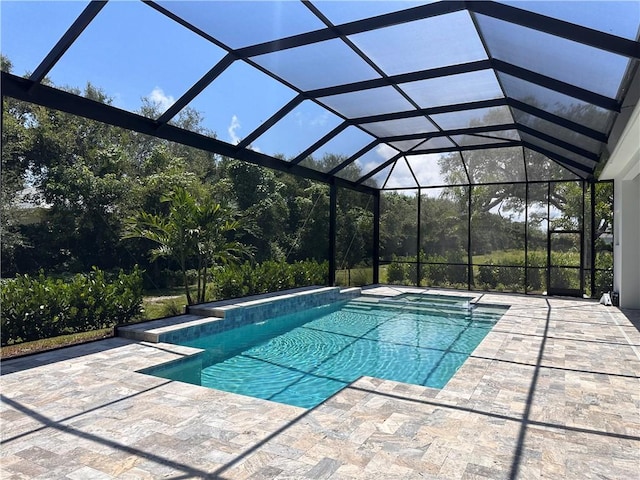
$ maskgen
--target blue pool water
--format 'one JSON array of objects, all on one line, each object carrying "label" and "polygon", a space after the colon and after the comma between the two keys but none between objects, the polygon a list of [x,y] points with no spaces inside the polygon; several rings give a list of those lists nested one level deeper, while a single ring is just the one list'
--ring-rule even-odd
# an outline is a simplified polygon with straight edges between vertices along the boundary
[{"label": "blue pool water", "polygon": [[145,373],[306,408],[316,406],[361,376],[369,376],[437,388],[442,388],[491,329],[506,309],[493,307],[470,310],[467,304],[433,305],[412,301],[355,300],[318,307],[189,341],[182,344],[206,350],[202,354],[189,360],[154,368]]}]

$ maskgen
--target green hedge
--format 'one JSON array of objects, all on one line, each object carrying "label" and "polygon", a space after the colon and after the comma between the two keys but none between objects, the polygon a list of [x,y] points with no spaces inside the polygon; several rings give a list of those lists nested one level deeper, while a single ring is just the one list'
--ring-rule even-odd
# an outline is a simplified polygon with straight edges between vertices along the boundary
[{"label": "green hedge", "polygon": [[[466,265],[458,265],[464,262],[460,254],[456,252],[452,252],[448,257],[437,255],[423,255],[423,262],[421,265],[421,285],[430,286],[437,286],[457,288],[466,286],[467,282],[467,269]],[[393,255],[392,262],[387,265],[387,283],[401,285],[417,285],[417,257],[400,257]]]},{"label": "green hedge", "polygon": [[416,270],[415,264],[407,263],[402,263],[402,261],[394,257],[394,262],[389,264],[387,268],[387,280],[388,284],[405,285],[415,284]]},{"label": "green hedge", "polygon": [[[509,251],[486,255],[476,261],[482,264],[474,266],[474,287],[478,289],[517,292],[524,292],[525,284],[525,266],[524,253],[520,251]],[[458,252],[452,252],[450,256],[423,255],[424,260],[421,266],[421,285],[459,288],[467,286],[467,269],[465,256]],[[416,285],[416,257],[394,257],[387,267],[387,282],[393,284]],[[528,251],[527,291],[542,291],[547,289],[546,280],[547,256],[546,252],[536,251]],[[551,274],[552,285],[578,289],[580,285],[580,278],[575,268],[553,268]],[[552,252],[551,260],[553,265],[575,266],[579,264],[579,254],[574,252]],[[610,282],[608,272],[596,272],[596,282],[598,290],[607,289]],[[596,263],[598,268],[609,269],[612,262],[609,252],[600,252]]]},{"label": "green hedge", "polygon": [[328,276],[328,262],[320,263],[310,260],[292,263],[269,261],[258,264],[245,263],[237,266],[227,266],[214,272],[213,277],[213,293],[212,297],[217,299],[236,298],[241,296],[258,294],[284,290],[292,288],[314,285],[326,285]]},{"label": "green hedge", "polygon": [[109,275],[94,267],[89,274],[78,274],[67,280],[46,277],[42,271],[38,276],[19,275],[15,278],[3,281],[0,290],[0,299],[2,307],[1,330],[1,342],[3,346],[12,344],[98,329],[111,327],[118,323],[126,323],[140,314],[142,302],[142,272],[136,267],[130,275],[121,271],[116,275]]}]

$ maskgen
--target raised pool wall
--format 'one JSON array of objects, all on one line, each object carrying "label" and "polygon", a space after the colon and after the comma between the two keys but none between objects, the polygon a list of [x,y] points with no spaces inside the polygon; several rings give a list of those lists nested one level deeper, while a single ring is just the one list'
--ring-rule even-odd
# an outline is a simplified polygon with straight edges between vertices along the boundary
[{"label": "raised pool wall", "polygon": [[196,338],[263,321],[270,318],[293,313],[307,309],[336,302],[348,301],[361,295],[361,288],[321,287],[310,289],[302,289],[271,294],[190,306],[187,310],[187,315],[194,318],[189,321],[176,322],[176,325],[167,324],[167,320],[160,320],[162,326],[155,328],[152,322],[118,328],[119,336],[144,341],[171,343],[181,343]]}]

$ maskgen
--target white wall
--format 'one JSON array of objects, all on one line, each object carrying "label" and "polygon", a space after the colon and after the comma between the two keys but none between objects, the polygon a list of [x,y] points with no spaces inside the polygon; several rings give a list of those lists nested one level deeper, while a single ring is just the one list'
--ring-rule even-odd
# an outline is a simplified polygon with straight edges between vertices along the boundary
[{"label": "white wall", "polygon": [[614,291],[620,292],[620,308],[640,309],[640,102],[628,107],[633,109],[614,147],[610,158],[599,179],[614,179],[614,198]]},{"label": "white wall", "polygon": [[614,201],[615,209],[614,216],[615,228],[614,233],[615,237],[614,250],[614,290],[620,292],[620,307],[640,309],[640,174],[631,180],[616,180]]}]

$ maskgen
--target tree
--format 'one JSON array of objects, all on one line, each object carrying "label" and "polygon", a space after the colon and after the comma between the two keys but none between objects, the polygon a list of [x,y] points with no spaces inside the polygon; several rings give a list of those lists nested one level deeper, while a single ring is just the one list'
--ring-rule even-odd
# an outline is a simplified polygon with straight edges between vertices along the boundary
[{"label": "tree", "polygon": [[393,191],[384,193],[381,198],[380,233],[380,257],[389,261],[393,255],[406,257],[407,256],[416,256],[417,212],[417,197],[413,196],[408,196],[398,192]]},{"label": "tree", "polygon": [[283,174],[281,178],[285,184],[283,195],[288,204],[289,217],[283,227],[287,229],[287,254],[285,258],[287,261],[313,259],[321,262],[326,260],[329,248],[328,228],[329,222],[329,189],[327,185]]},{"label": "tree", "polygon": [[[2,138],[2,152],[0,168],[0,228],[2,268],[3,272],[15,270],[15,257],[18,250],[28,248],[29,244],[28,240],[21,231],[20,226],[28,212],[22,205],[24,198],[25,186],[26,157],[29,141],[29,133],[25,126],[28,116],[28,111],[24,108],[24,104],[9,97],[3,97],[2,102],[3,113]],[[11,72],[12,64],[4,55],[0,55],[0,66],[3,71]]]},{"label": "tree", "polygon": [[[523,150],[520,146],[446,154],[440,157],[439,164],[442,176],[449,184],[464,184],[483,185],[474,187],[474,211],[479,212],[495,212],[497,206],[503,211],[520,212],[524,210],[524,197],[512,181],[524,179],[525,162],[527,180],[546,181],[580,180],[573,171],[540,153],[530,149]],[[538,225],[545,219],[547,202],[554,209],[562,213],[556,221],[558,227],[577,228],[576,219],[582,218],[582,184],[578,182],[552,183],[549,193],[546,185],[530,184],[528,193],[529,203],[539,206],[530,211],[530,221]],[[601,115],[596,106],[575,102],[542,104],[534,96],[522,100],[531,105],[590,127]],[[532,128],[557,137],[565,142],[577,144],[584,143],[587,150],[598,151],[599,143],[571,130],[560,127],[553,131],[553,124],[531,115],[526,120]],[[597,218],[602,219],[594,233],[596,238],[610,230],[611,220],[608,194],[598,189],[595,207]],[[470,120],[469,127],[506,123],[511,120],[504,117],[504,110],[492,109],[481,118]],[[466,165],[466,169],[462,166],[461,155]],[[538,215],[536,209],[543,214]]]},{"label": "tree", "polygon": [[467,188],[456,187],[455,189],[446,189],[437,196],[423,193],[421,200],[421,230],[420,249],[429,257],[445,258],[451,261],[459,262],[463,260],[467,252],[468,234],[468,196]]},{"label": "tree", "polygon": [[286,247],[290,240],[288,223],[289,211],[287,203],[281,192],[285,186],[272,170],[237,160],[227,160],[223,168],[230,185],[229,193],[235,196],[234,200],[237,206],[243,213],[245,220],[245,232],[242,238],[245,243],[254,245],[257,250],[257,262],[271,259],[284,260],[286,253]]},{"label": "tree", "polygon": [[[7,98],[3,104],[3,205],[13,205],[19,214],[38,212],[37,219],[33,214],[27,221],[23,221],[15,228],[24,242],[13,242],[14,271],[31,271],[39,269],[66,271],[88,271],[93,265],[107,269],[124,266],[119,262],[127,257],[119,248],[119,231],[122,218],[128,210],[133,173],[126,150],[125,134],[123,130],[47,108]],[[111,99],[89,83],[82,93],[88,98],[108,104]],[[9,178],[14,180],[13,203],[7,198]],[[16,202],[16,193],[21,198]],[[7,270],[3,261],[3,272]]]},{"label": "tree", "polygon": [[[178,188],[161,198],[169,206],[167,214],[153,214],[141,211],[128,219],[124,238],[142,238],[153,242],[156,246],[150,250],[152,261],[162,257],[167,257],[177,262],[182,273],[186,297],[189,304],[204,303],[208,278],[208,270],[217,265],[237,262],[241,257],[250,255],[250,248],[230,237],[240,228],[240,224],[231,210],[213,201],[211,197],[197,199],[186,188]],[[197,285],[195,301],[192,296],[188,273],[189,268],[196,269]]]}]

